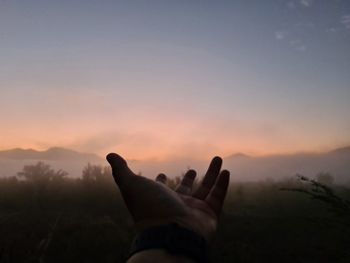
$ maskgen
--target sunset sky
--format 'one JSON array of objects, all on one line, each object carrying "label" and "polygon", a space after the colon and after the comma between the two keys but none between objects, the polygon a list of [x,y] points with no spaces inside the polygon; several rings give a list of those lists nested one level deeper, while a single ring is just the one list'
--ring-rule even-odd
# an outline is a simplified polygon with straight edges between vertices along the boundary
[{"label": "sunset sky", "polygon": [[62,0],[58,1],[36,0],[0,0],[0,150],[17,147],[43,149],[60,146],[86,152],[93,152],[102,156],[110,151],[119,152],[128,158],[141,159],[186,157],[205,158],[212,155],[226,156],[236,152],[243,152],[256,155],[305,151],[323,151],[350,144],[350,0],[246,1],[163,0],[123,1]]}]

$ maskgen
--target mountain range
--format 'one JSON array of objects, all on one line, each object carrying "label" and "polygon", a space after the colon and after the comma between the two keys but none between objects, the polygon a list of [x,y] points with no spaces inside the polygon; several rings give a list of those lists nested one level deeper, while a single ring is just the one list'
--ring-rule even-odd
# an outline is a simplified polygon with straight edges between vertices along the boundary
[{"label": "mountain range", "polygon": [[283,154],[255,157],[251,157],[247,155],[232,155],[225,159],[224,162],[228,169],[232,171],[234,177],[235,173],[241,180],[254,180],[263,178],[278,179],[282,177],[289,177],[297,174],[301,174],[313,178],[319,173],[331,173],[339,183],[350,183],[350,146],[349,146],[322,153],[307,153]]},{"label": "mountain range", "polygon": [[40,151],[32,149],[24,149],[18,148],[7,150],[0,151],[0,177],[9,176],[15,175],[22,169],[24,165],[33,164],[40,161],[44,162],[50,165],[55,169],[61,169],[67,171],[70,176],[75,177],[80,177],[83,168],[87,163],[98,164],[106,164],[104,159],[95,154],[89,153],[82,153],[72,150],[64,148],[57,147],[53,147],[45,151]]},{"label": "mountain range", "polygon": [[0,159],[23,160],[49,160],[53,161],[64,160],[86,160],[90,162],[101,161],[101,158],[95,154],[87,153],[82,153],[72,150],[64,148],[56,147],[52,147],[45,151],[39,151],[32,149],[25,149],[17,148],[8,150],[0,151]]},{"label": "mountain range", "polygon": [[[279,180],[277,179],[294,176],[297,173],[312,177],[321,172],[328,172],[332,174],[339,183],[350,182],[350,146],[322,153],[310,153],[280,154],[264,156],[250,156],[243,153],[238,153],[230,155],[224,158],[224,168],[230,170],[232,175],[232,180],[244,181],[264,180],[268,178]],[[79,177],[84,166],[88,163],[103,165],[107,165],[106,161],[98,155],[90,153],[82,153],[72,150],[58,147],[54,147],[44,151],[39,151],[31,149],[23,149],[19,148],[8,150],[0,151],[0,177],[15,175],[25,164],[31,164],[41,161],[49,164],[56,169],[62,169],[68,172],[71,177]],[[144,176],[153,177],[162,171],[170,176],[182,175],[180,174],[190,167],[197,170],[199,174],[204,174],[206,168],[208,164],[208,160],[203,161],[183,159],[163,161],[143,161],[132,160],[128,162],[130,166],[136,173],[141,172]]]}]

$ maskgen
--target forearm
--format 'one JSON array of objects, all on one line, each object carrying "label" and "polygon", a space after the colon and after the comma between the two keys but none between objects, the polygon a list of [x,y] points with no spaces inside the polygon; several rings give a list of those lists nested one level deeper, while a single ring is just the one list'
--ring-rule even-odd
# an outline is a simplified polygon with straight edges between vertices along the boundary
[{"label": "forearm", "polygon": [[152,263],[156,262],[167,263],[195,263],[192,260],[186,257],[179,255],[174,255],[170,254],[164,250],[158,249],[148,249],[150,250],[145,250],[137,253],[132,256],[127,262],[128,263]]}]

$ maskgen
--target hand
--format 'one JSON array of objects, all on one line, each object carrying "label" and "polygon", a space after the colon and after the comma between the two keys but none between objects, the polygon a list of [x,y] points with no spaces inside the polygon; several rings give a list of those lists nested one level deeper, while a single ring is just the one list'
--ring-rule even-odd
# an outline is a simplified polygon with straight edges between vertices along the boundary
[{"label": "hand", "polygon": [[124,200],[129,210],[135,221],[136,227],[140,230],[153,226],[172,223],[176,223],[201,235],[209,242],[216,230],[219,216],[221,212],[223,203],[229,183],[230,172],[226,170],[220,172],[222,164],[222,159],[218,157],[213,158],[205,175],[198,188],[192,193],[192,188],[196,173],[194,170],[189,170],[185,175],[175,191],[166,186],[167,177],[163,174],[159,174],[155,181],[146,178],[135,174],[129,169],[125,160],[120,156],[114,153],[110,153],[106,157],[112,168],[113,176],[120,190]]}]

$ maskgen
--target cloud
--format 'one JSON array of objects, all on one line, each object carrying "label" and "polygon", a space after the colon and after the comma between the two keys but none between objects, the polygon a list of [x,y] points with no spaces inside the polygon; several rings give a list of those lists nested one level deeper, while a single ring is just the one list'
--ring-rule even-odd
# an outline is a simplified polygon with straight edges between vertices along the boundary
[{"label": "cloud", "polygon": [[293,10],[297,9],[300,5],[303,7],[307,8],[312,6],[314,2],[314,0],[298,0],[296,1],[288,1],[286,4],[287,8],[291,10]]},{"label": "cloud", "polygon": [[306,51],[307,48],[305,44],[299,39],[296,39],[289,41],[290,46],[296,50],[299,51],[303,52]]},{"label": "cloud", "polygon": [[295,10],[296,6],[294,2],[293,1],[289,1],[288,3],[287,1],[287,6],[288,8],[293,10],[294,8]]},{"label": "cloud", "polygon": [[298,51],[299,51],[303,52],[306,51],[307,47],[304,45],[299,45],[301,46],[297,46],[295,49]]},{"label": "cloud", "polygon": [[313,0],[300,0],[300,4],[304,6],[305,7],[309,7],[313,4]]},{"label": "cloud", "polygon": [[281,40],[285,39],[285,38],[287,35],[287,33],[282,31],[276,31],[275,33],[275,37],[277,40]]},{"label": "cloud", "polygon": [[307,50],[307,47],[302,40],[298,39],[294,39],[290,40],[291,38],[291,36],[288,36],[287,32],[281,31],[277,31],[276,30],[275,35],[276,40],[281,41],[286,41],[288,42],[290,47],[297,51],[303,52]]},{"label": "cloud", "polygon": [[309,28],[314,28],[315,26],[316,25],[312,22],[299,22],[295,24],[296,27]]},{"label": "cloud", "polygon": [[334,27],[332,27],[325,30],[327,31],[325,32],[330,33],[334,33],[340,30]]},{"label": "cloud", "polygon": [[340,20],[340,23],[344,25],[346,29],[350,29],[350,14],[346,14],[348,15],[343,15]]},{"label": "cloud", "polygon": [[88,137],[86,138],[81,138],[68,145],[67,146],[67,147],[79,150],[79,151],[88,152],[100,153],[108,151],[111,146],[115,147],[122,143],[127,138],[126,134],[115,131],[105,131],[107,132],[102,132]]}]

